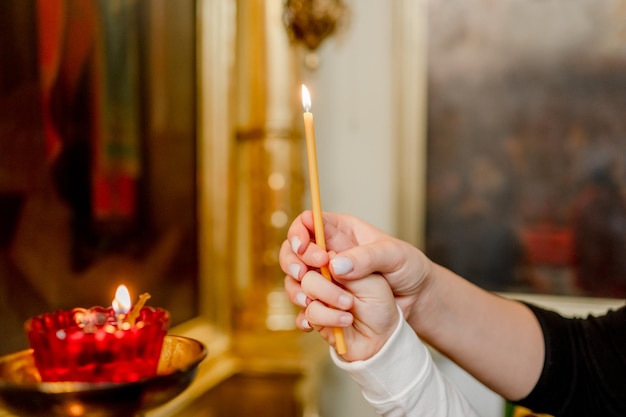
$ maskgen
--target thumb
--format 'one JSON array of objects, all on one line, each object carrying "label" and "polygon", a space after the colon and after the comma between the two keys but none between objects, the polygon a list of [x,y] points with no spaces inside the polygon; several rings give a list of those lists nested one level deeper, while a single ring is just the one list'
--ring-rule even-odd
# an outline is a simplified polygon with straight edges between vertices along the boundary
[{"label": "thumb", "polygon": [[403,292],[415,288],[427,274],[430,267],[430,262],[426,256],[416,248],[408,243],[394,238],[388,237],[368,244],[360,245],[338,253],[331,257],[330,264],[331,272],[334,278],[340,281],[344,281],[361,278],[375,273],[382,274],[388,281],[395,293]]}]

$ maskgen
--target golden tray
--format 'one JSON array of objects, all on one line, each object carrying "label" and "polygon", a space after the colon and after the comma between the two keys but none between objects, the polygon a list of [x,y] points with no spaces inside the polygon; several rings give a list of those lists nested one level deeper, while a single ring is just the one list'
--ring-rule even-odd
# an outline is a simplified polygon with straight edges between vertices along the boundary
[{"label": "golden tray", "polygon": [[155,376],[128,383],[44,382],[40,382],[40,377],[35,365],[31,349],[0,357],[0,405],[20,417],[132,417],[139,416],[146,411],[164,404],[177,396],[189,386],[195,377],[198,366],[207,354],[206,348],[201,342],[186,337],[166,335],[164,340],[157,373]]}]

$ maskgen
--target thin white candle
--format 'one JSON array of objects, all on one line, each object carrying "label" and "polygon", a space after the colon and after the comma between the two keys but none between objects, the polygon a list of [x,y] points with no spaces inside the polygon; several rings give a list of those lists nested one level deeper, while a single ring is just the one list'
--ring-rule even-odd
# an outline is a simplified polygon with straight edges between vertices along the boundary
[{"label": "thin white candle", "polygon": [[[302,100],[304,111],[303,115],[305,131],[309,175],[312,204],[312,209],[314,221],[314,232],[317,245],[326,250],[320,193],[316,152],[313,114],[311,112],[311,100],[309,92],[304,83],[302,86]],[[346,347],[342,328],[334,328],[334,333],[337,353],[342,354],[346,353]],[[321,274],[328,280],[333,281],[330,272],[326,265],[320,269]]]}]

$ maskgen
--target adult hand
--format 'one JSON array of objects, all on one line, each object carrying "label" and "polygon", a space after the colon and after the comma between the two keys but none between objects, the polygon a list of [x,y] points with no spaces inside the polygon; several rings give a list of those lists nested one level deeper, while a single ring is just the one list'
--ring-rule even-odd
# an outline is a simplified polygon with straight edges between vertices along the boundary
[{"label": "adult hand", "polygon": [[[353,216],[333,213],[323,213],[327,253],[314,242],[314,229],[312,212],[307,210],[298,216],[290,226],[287,239],[282,245],[279,258],[281,267],[288,276],[285,282],[285,289],[292,302],[301,307],[305,306],[305,293],[300,282],[307,272],[328,265],[334,280],[344,286],[348,286],[350,282],[376,273],[382,275],[389,283],[397,303],[401,307],[406,318],[410,319],[419,304],[417,300],[428,283],[428,277],[433,265],[424,254],[414,247]],[[340,297],[349,297],[349,292],[338,286],[325,287],[323,298],[333,306],[346,311],[352,306],[339,303]],[[342,311],[338,310],[328,311],[327,325],[341,326]],[[302,330],[310,330],[299,320],[298,325]]]}]

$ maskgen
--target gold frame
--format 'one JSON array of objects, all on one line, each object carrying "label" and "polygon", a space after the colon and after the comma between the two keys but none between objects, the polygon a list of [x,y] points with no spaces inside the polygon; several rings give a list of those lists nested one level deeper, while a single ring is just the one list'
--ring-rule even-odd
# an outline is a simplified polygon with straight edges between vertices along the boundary
[{"label": "gold frame", "polygon": [[203,342],[208,347],[208,356],[200,366],[195,380],[185,392],[172,401],[146,414],[150,417],[166,417],[172,415],[211,388],[235,373],[239,368],[237,359],[232,355],[231,296],[228,284],[231,276],[232,218],[232,181],[231,163],[233,148],[232,90],[236,33],[236,0],[201,0],[197,2],[198,112],[198,168],[199,278],[199,316],[171,329],[169,333],[191,337]]},{"label": "gold frame", "polygon": [[393,4],[394,10],[394,61],[396,65],[396,73],[394,85],[397,107],[395,123],[397,127],[396,137],[397,163],[396,179],[398,184],[396,188],[403,191],[397,193],[396,208],[398,237],[420,248],[424,248],[426,208],[425,200],[426,186],[427,143],[426,139],[427,79],[427,41],[428,27],[427,10],[428,4],[427,0],[395,0]]}]

